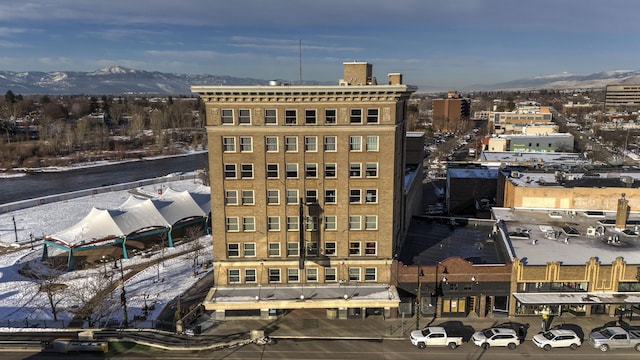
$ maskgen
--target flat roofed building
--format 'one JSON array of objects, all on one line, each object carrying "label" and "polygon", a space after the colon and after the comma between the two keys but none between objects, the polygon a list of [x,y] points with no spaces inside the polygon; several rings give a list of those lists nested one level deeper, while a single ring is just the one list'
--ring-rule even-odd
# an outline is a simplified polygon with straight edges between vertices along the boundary
[{"label": "flat roofed building", "polygon": [[[513,316],[557,315],[568,312],[578,316],[598,315],[621,316],[640,311],[640,249],[638,243],[638,228],[640,224],[640,214],[636,211],[628,211],[629,207],[622,206],[621,211],[581,210],[577,211],[556,209],[496,208],[492,210],[500,238],[511,251],[513,271],[510,293],[509,314]],[[613,199],[619,204],[625,202],[625,197],[619,195]]]},{"label": "flat roofed building", "polygon": [[205,102],[211,188],[214,270],[214,285],[204,303],[205,309],[216,310],[217,316],[256,315],[268,316],[290,309],[308,308],[327,309],[327,315],[336,317],[363,316],[369,311],[384,312],[388,316],[395,316],[400,299],[391,282],[390,268],[405,231],[405,144],[407,103],[415,87],[402,84],[402,74],[390,73],[386,85],[378,85],[370,64],[362,62],[344,63],[344,76],[335,86],[291,86],[272,82],[272,86],[193,86],[192,90]]},{"label": "flat roofed building", "polygon": [[471,114],[470,109],[471,104],[470,99],[464,97],[456,91],[449,91],[446,99],[434,99],[432,104],[433,108],[432,116],[433,120],[433,126],[435,131],[444,132],[456,132],[462,130],[464,121],[469,120]]},{"label": "flat roofed building", "polygon": [[610,108],[618,109],[622,109],[626,107],[633,107],[635,108],[640,107],[640,84],[634,85],[630,84],[628,85],[609,85],[606,87],[605,102],[605,108],[608,112]]}]

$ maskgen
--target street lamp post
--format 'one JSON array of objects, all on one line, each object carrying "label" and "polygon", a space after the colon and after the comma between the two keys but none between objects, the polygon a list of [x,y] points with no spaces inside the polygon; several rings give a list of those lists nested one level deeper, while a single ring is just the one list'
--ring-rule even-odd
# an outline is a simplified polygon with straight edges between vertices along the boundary
[{"label": "street lamp post", "polygon": [[126,300],[126,296],[125,285],[123,268],[122,259],[116,259],[114,262],[114,269],[118,269],[118,260],[120,260],[120,264],[119,269],[120,267],[121,281],[121,304],[123,307],[123,325],[126,329],[128,326],[128,316]]},{"label": "street lamp post", "polygon": [[[438,306],[438,300],[442,295],[443,297],[442,283],[447,281],[446,276],[448,273],[446,266],[443,266],[440,262],[436,264],[435,269],[434,287],[435,291],[436,305],[435,303],[436,308],[435,310],[437,316]],[[443,268],[443,277],[442,281],[438,281],[438,270],[441,265]]]},{"label": "street lamp post", "polygon": [[416,305],[416,330],[420,330],[420,323],[421,301],[421,282],[420,278],[424,275],[423,271],[420,265],[418,267],[417,277],[417,281],[418,287],[417,286]]}]

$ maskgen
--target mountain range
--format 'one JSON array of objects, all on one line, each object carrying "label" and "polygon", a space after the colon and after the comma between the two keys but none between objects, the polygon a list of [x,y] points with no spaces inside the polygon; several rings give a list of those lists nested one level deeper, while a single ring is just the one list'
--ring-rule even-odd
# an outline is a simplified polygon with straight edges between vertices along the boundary
[{"label": "mountain range", "polygon": [[[0,95],[10,90],[15,94],[28,95],[84,95],[155,94],[160,95],[165,94],[180,95],[191,94],[190,87],[194,85],[267,85],[270,80],[203,74],[199,75],[155,72],[137,70],[119,66],[110,66],[91,72],[67,71],[41,72],[22,72],[0,71]],[[640,84],[640,70],[617,70],[584,75],[578,75],[565,73],[561,74],[540,76],[515,80],[501,83],[472,85],[467,90],[523,90],[546,89],[553,90],[576,89],[590,89],[603,88],[607,85],[620,84]],[[307,81],[305,85],[326,84],[321,82]]]}]

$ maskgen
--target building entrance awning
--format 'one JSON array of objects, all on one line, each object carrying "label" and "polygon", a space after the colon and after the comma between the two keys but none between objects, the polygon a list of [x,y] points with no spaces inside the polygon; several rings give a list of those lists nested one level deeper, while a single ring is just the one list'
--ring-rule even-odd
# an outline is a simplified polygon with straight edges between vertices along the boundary
[{"label": "building entrance awning", "polygon": [[528,305],[542,305],[579,304],[623,304],[640,303],[640,292],[556,292],[552,293],[513,293],[513,295],[520,303]]},{"label": "building entrance awning", "polygon": [[268,309],[357,308],[377,308],[398,307],[400,300],[397,290],[394,286],[382,285],[369,285],[365,286],[349,285],[326,285],[284,286],[261,286],[257,285],[250,287],[224,287],[212,288],[207,295],[203,303],[206,310],[235,310]]}]

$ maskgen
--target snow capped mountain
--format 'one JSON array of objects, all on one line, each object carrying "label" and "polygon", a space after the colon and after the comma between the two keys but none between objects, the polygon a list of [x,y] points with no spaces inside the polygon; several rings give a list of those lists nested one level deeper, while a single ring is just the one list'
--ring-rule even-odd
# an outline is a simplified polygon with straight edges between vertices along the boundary
[{"label": "snow capped mountain", "polygon": [[[139,94],[154,95],[169,94],[178,95],[191,93],[190,87],[194,85],[268,85],[268,80],[204,74],[187,74],[152,72],[119,66],[109,66],[90,72],[65,71],[43,72],[22,72],[0,71],[0,96],[10,90],[16,94],[27,95],[100,95]],[[623,84],[640,84],[640,70],[612,70],[586,75],[566,73],[543,75],[500,83],[472,85],[460,90],[524,90],[547,89],[551,90],[603,88],[608,85]],[[320,84],[320,82],[306,81],[308,85]]]},{"label": "snow capped mountain", "polygon": [[545,89],[552,90],[575,89],[593,89],[598,88],[603,89],[608,85],[640,84],[640,70],[614,70],[585,75],[579,75],[568,73],[554,74],[537,76],[530,78],[520,79],[502,83],[486,85],[473,85],[471,88],[479,90],[528,90]]},{"label": "snow capped mountain", "polygon": [[63,71],[45,72],[22,72],[0,71],[0,95],[10,90],[16,94],[27,95],[77,95],[81,94],[92,95],[115,94],[191,94],[190,87],[194,85],[268,85],[267,80],[203,74],[199,75],[152,72],[132,69],[120,66],[109,66],[90,72]]}]

